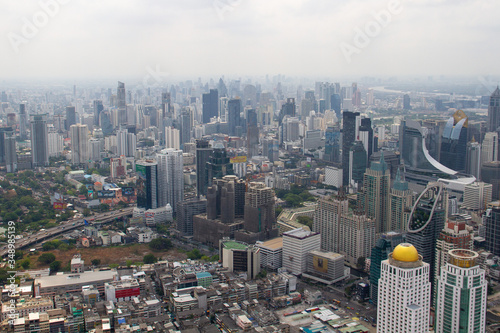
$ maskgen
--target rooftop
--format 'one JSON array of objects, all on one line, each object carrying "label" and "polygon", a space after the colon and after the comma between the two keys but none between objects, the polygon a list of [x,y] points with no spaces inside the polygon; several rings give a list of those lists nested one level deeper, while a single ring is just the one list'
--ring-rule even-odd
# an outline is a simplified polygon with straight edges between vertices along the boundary
[{"label": "rooftop", "polygon": [[92,284],[93,282],[107,280],[113,280],[117,273],[116,271],[112,270],[106,271],[87,271],[82,273],[74,274],[65,274],[42,277],[35,279],[35,285],[39,283],[41,288],[47,288],[54,287],[62,285],[83,284]]},{"label": "rooftop", "polygon": [[223,244],[224,248],[231,249],[242,250],[246,250],[248,247],[248,245],[243,243],[238,242],[231,240],[227,241],[223,241]]},{"label": "rooftop", "polygon": [[293,237],[294,238],[303,239],[311,236],[318,235],[320,234],[313,232],[306,226],[303,227],[283,233],[283,236]]},{"label": "rooftop", "polygon": [[272,239],[259,243],[258,246],[261,247],[269,248],[270,249],[275,250],[279,249],[283,247],[283,239],[282,237],[279,237]]},{"label": "rooftop", "polygon": [[333,252],[326,252],[314,250],[313,251],[309,251],[310,254],[318,256],[329,259],[336,259],[344,256],[341,255],[341,254]]}]

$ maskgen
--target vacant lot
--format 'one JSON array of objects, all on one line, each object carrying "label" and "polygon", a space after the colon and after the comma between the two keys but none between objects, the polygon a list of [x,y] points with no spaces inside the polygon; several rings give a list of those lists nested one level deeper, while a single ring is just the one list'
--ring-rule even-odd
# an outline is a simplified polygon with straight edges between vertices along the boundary
[{"label": "vacant lot", "polygon": [[[152,253],[159,259],[172,261],[177,260],[183,260],[187,258],[186,254],[180,252],[175,249],[168,251],[162,251],[156,252],[151,250],[147,244],[131,244],[133,245],[105,247],[85,248],[76,248],[65,251],[57,250],[46,251],[54,254],[57,260],[61,261],[63,268],[72,259],[75,254],[80,254],[85,263],[86,266],[90,266],[93,259],[100,259],[102,265],[107,265],[114,264],[125,265],[128,260],[134,262],[142,262],[143,258],[146,254]],[[31,261],[31,265],[30,268],[41,268],[48,267],[48,265],[43,265],[37,262],[37,257],[46,252],[41,251],[36,255],[32,255],[28,257]]]}]

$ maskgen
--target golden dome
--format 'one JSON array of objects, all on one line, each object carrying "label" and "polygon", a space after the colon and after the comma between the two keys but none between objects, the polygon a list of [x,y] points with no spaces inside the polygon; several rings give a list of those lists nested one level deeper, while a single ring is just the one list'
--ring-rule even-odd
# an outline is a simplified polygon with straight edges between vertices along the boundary
[{"label": "golden dome", "polygon": [[395,260],[406,262],[415,262],[419,260],[419,257],[418,252],[414,246],[410,244],[406,243],[402,243],[402,244],[397,245],[392,254],[392,258]]}]

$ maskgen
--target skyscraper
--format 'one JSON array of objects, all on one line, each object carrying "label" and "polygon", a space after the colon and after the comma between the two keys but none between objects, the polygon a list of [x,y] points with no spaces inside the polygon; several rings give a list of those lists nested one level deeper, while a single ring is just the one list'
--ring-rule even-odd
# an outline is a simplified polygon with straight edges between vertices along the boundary
[{"label": "skyscraper", "polygon": [[485,332],[486,318],[487,294],[487,282],[485,276],[485,271],[478,266],[476,262],[478,255],[476,252],[466,249],[455,249],[448,252],[448,261],[445,266],[441,270],[437,287],[435,333],[464,333]]},{"label": "skyscraper", "polygon": [[200,199],[196,198],[190,200],[177,202],[176,207],[176,228],[182,236],[193,236],[193,216],[196,215],[201,214],[206,212],[207,201],[204,199]]},{"label": "skyscraper", "polygon": [[339,232],[339,253],[345,255],[345,261],[354,267],[358,266],[358,261],[361,257],[365,259],[369,257],[371,248],[375,245],[376,223],[374,219],[366,216],[363,211],[356,209],[357,210],[346,212],[341,216]]},{"label": "skyscraper", "polygon": [[306,271],[307,263],[307,253],[313,250],[320,250],[321,240],[319,233],[310,231],[308,227],[304,227],[282,233],[283,235],[283,267],[285,268],[291,273],[295,275],[299,275]]},{"label": "skyscraper", "polygon": [[100,114],[104,109],[102,100],[95,100],[93,101],[94,119],[94,125],[98,127],[100,124],[99,119],[100,121]]},{"label": "skyscraper", "polygon": [[381,268],[381,276],[378,283],[377,332],[382,333],[400,333],[404,332],[421,333],[427,333],[429,329],[430,297],[431,293],[431,285],[429,281],[429,265],[423,261],[415,247],[407,243],[402,243],[396,247],[387,260],[382,261]]},{"label": "skyscraper", "polygon": [[473,182],[475,183],[465,185],[463,199],[463,203],[462,208],[469,210],[478,211],[480,212],[485,210],[487,206],[492,200],[492,191],[493,187],[492,184],[481,182]]},{"label": "skyscraper", "polygon": [[441,147],[440,162],[447,167],[456,171],[465,172],[466,166],[466,160],[465,158],[467,150],[467,140],[468,118],[462,110],[457,110],[448,120],[444,128],[441,143]]},{"label": "skyscraper", "polygon": [[116,131],[117,149],[117,154],[118,156],[125,155],[126,157],[128,151],[127,138],[128,130],[122,128]]},{"label": "skyscraper", "polygon": [[370,262],[370,297],[373,303],[377,306],[378,300],[378,284],[381,274],[381,263],[388,258],[389,254],[393,251],[396,246],[403,242],[403,234],[394,232],[390,232],[379,235],[380,237],[371,251]]},{"label": "skyscraper", "polygon": [[274,191],[263,183],[257,182],[251,182],[248,187],[247,191],[245,194],[244,221],[245,230],[255,233],[260,233],[263,235],[263,239],[268,239],[268,235],[270,234],[271,230],[275,228],[276,220],[274,210]]},{"label": "skyscraper", "polygon": [[36,115],[31,115],[30,125],[31,135],[31,144],[32,166],[35,167],[39,167],[48,166],[49,164],[48,139],[47,116],[46,114],[38,114]]},{"label": "skyscraper", "polygon": [[473,141],[468,142],[467,145],[466,161],[465,172],[468,174],[473,175],[476,179],[480,179],[481,163],[481,145],[473,139]]},{"label": "skyscraper", "polygon": [[373,133],[373,129],[371,123],[371,119],[369,118],[362,118],[361,120],[361,124],[359,128],[359,140],[362,142],[367,154],[367,160],[369,160],[372,154],[375,150],[374,151]]},{"label": "skyscraper", "polygon": [[500,256],[500,201],[496,201],[488,204],[488,208],[486,211],[486,220],[485,224],[486,228],[486,250],[496,256]]},{"label": "skyscraper", "polygon": [[230,159],[227,155],[226,149],[222,143],[218,142],[214,146],[210,153],[209,158],[205,165],[201,170],[206,173],[206,179],[208,186],[212,185],[213,179],[217,179],[221,178],[226,175],[234,175],[233,165],[230,161]]},{"label": "skyscraper", "polygon": [[189,143],[191,140],[192,123],[191,110],[188,108],[181,110],[180,119],[180,144],[181,148],[183,148],[185,143]]},{"label": "skyscraper", "polygon": [[76,108],[73,106],[67,106],[66,109],[66,130],[69,131],[71,126],[76,124],[77,123],[76,118]]},{"label": "skyscraper", "polygon": [[16,141],[15,132],[11,129],[10,131],[6,130],[0,133],[1,136],[3,136],[3,156],[6,167],[6,171],[9,173],[16,172],[17,170],[17,160]]},{"label": "skyscraper", "polygon": [[339,252],[340,237],[341,233],[339,233],[341,216],[348,212],[348,201],[347,196],[340,192],[338,196],[334,196],[327,198],[318,199],[318,205],[314,213],[313,224],[312,230],[320,234],[321,236],[321,250],[328,252]]},{"label": "skyscraper", "polygon": [[332,94],[330,99],[331,103],[331,109],[333,109],[334,110],[338,120],[340,121],[341,117],[341,105],[342,103],[341,98],[339,94],[335,93],[336,94]]},{"label": "skyscraper", "polygon": [[209,146],[209,142],[205,140],[196,140],[196,165],[197,187],[197,194],[198,196],[207,194],[208,181],[207,177],[206,166],[208,161],[209,161],[212,150]]},{"label": "skyscraper", "polygon": [[362,186],[363,182],[364,175],[367,167],[367,153],[363,144],[361,141],[355,141],[350,148],[349,161],[350,170],[349,171],[349,180],[350,180],[349,184],[354,186],[356,183],[360,187]]},{"label": "skyscraper", "polygon": [[158,168],[158,207],[165,207],[168,203],[172,207],[174,214],[176,213],[177,203],[184,200],[184,189],[183,166],[183,151],[171,148],[168,148],[161,151],[161,153],[157,154]]},{"label": "skyscraper", "polygon": [[442,183],[436,182],[434,183],[429,183],[426,189],[419,196],[414,205],[410,216],[408,222],[406,241],[412,243],[417,249],[422,256],[424,261],[428,263],[430,267],[430,276],[434,278],[435,268],[436,244],[440,233],[444,227],[447,214],[446,208],[448,200],[448,194]]},{"label": "skyscraper", "polygon": [[330,126],[326,128],[325,135],[325,152],[324,159],[328,161],[340,164],[341,162],[341,133],[340,128],[337,124],[336,126]]},{"label": "skyscraper", "polygon": [[412,109],[411,108],[410,101],[410,96],[407,94],[406,93],[403,97],[403,109],[408,110]]},{"label": "skyscraper", "polygon": [[343,184],[349,184],[349,154],[351,146],[355,142],[356,138],[356,117],[359,117],[359,112],[354,112],[344,111],[343,114],[342,144],[342,157],[343,179]]},{"label": "skyscraper", "polygon": [[391,215],[390,230],[404,232],[407,228],[407,223],[413,204],[413,192],[409,189],[408,184],[405,180],[401,179],[400,169],[398,168],[395,180],[391,189],[390,198]]},{"label": "skyscraper", "polygon": [[26,106],[26,102],[24,102],[20,104],[19,115],[19,123],[20,139],[23,141],[27,139],[27,131],[26,127],[28,122],[27,119]]},{"label": "skyscraper", "polygon": [[158,208],[158,181],[157,177],[158,173],[158,165],[156,161],[150,160],[144,160],[136,162],[137,184],[137,207],[147,209],[145,210]]},{"label": "skyscraper", "polygon": [[486,162],[498,161],[498,133],[496,132],[487,132],[484,137],[482,145],[481,158],[481,165]]},{"label": "skyscraper", "polygon": [[211,118],[213,117],[217,117],[218,113],[218,93],[217,89],[210,89],[210,93],[204,93],[202,96],[202,122],[205,123],[209,123]]},{"label": "skyscraper", "polygon": [[228,131],[230,136],[241,136],[241,121],[240,117],[241,109],[241,101],[239,98],[235,98],[228,101],[228,117],[227,121],[228,125]]},{"label": "skyscraper", "polygon": [[120,109],[125,109],[126,107],[126,97],[125,84],[122,82],[118,81],[117,92],[117,107]]},{"label": "skyscraper", "polygon": [[473,227],[468,225],[465,219],[459,215],[451,215],[439,235],[436,245],[435,273],[434,280],[434,285],[437,286],[438,279],[441,274],[441,268],[445,266],[449,261],[449,250],[462,249],[473,250],[473,242],[474,232]]},{"label": "skyscraper", "polygon": [[498,86],[497,87],[490,97],[489,105],[488,110],[488,131],[491,132],[496,132],[498,128],[499,126],[500,128],[500,90]]},{"label": "skyscraper", "polygon": [[363,190],[365,202],[364,205],[367,217],[375,219],[376,227],[376,233],[381,233],[390,231],[390,219],[391,215],[390,206],[390,172],[382,154],[379,162],[372,162],[370,168],[365,171],[363,182]]},{"label": "skyscraper", "polygon": [[254,108],[248,111],[247,128],[247,148],[248,156],[250,157],[259,155],[259,130],[257,122],[257,114]]},{"label": "skyscraper", "polygon": [[294,117],[296,116],[296,110],[295,99],[293,98],[287,98],[287,102],[282,105],[279,116],[279,125],[281,125],[282,121],[285,116]]},{"label": "skyscraper", "polygon": [[70,129],[70,133],[72,153],[72,158],[71,160],[73,165],[87,164],[89,160],[88,137],[88,129],[87,125],[77,124],[75,125],[71,125]]}]

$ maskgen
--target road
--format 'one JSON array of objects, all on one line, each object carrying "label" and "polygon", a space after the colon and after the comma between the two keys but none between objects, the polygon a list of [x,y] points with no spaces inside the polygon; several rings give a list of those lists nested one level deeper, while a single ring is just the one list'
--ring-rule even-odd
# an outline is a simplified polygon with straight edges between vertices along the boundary
[{"label": "road", "polygon": [[[90,224],[100,224],[110,222],[117,218],[124,216],[131,215],[133,211],[133,207],[123,209],[95,215],[91,217],[67,221],[62,222],[59,226],[48,229],[44,231],[40,231],[27,237],[16,240],[16,250],[30,247],[34,244],[40,243],[60,234],[79,228],[85,224],[83,220],[93,218],[96,220]],[[8,247],[4,246],[0,251],[0,256],[4,256],[8,254]]]}]

